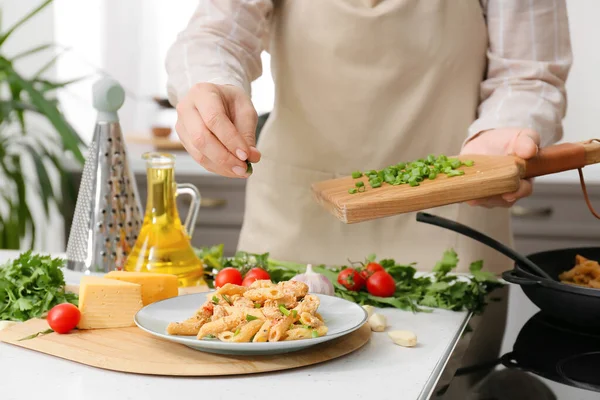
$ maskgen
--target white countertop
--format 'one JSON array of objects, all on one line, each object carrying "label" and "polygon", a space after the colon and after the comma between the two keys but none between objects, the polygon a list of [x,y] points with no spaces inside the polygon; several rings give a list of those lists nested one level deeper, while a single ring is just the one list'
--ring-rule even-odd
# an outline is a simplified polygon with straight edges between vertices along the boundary
[{"label": "white countertop", "polygon": [[[6,344],[0,342],[0,376],[4,377],[0,390],[0,399],[17,400],[28,398],[88,400],[124,399],[165,400],[176,396],[183,399],[207,397],[211,399],[258,398],[262,400],[299,399],[321,399],[342,397],[346,400],[374,398],[378,400],[399,399],[407,400],[428,398],[443,370],[468,320],[468,313],[436,310],[432,313],[414,314],[393,309],[378,310],[388,318],[388,330],[409,329],[418,335],[418,345],[414,348],[404,348],[394,344],[386,333],[373,333],[371,340],[365,346],[349,355],[321,364],[287,371],[232,377],[211,377],[183,378],[148,376],[114,372],[91,367]],[[77,283],[80,275],[71,271],[64,271],[67,283]],[[0,263],[15,256],[19,253],[0,251]],[[301,392],[297,388],[311,388]]]}]

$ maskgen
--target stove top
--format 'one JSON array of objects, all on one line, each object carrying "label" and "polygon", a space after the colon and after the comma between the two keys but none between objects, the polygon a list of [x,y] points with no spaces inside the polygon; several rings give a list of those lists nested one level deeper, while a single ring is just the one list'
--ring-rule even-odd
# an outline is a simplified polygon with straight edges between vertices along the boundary
[{"label": "stove top", "polygon": [[[524,371],[553,382],[561,384],[561,395],[557,395],[557,399],[567,398],[571,400],[582,398],[600,398],[600,330],[594,330],[571,326],[549,318],[538,312],[526,322],[520,330],[512,350],[501,357],[502,363],[506,368]],[[552,385],[547,385],[552,392]]]}]

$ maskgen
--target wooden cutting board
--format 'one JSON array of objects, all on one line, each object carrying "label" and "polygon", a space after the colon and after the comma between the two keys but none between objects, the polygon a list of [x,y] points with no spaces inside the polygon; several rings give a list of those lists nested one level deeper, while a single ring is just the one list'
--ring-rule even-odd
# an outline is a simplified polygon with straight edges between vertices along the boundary
[{"label": "wooden cutting board", "polygon": [[522,178],[530,178],[580,168],[591,164],[600,163],[600,143],[593,141],[578,143],[566,143],[541,149],[535,158],[525,161],[516,157],[506,156],[465,155],[456,158],[472,160],[476,163],[471,167],[460,167],[466,174],[449,178],[441,173],[436,179],[423,181],[420,186],[412,187],[406,184],[395,186],[384,183],[380,188],[370,188],[366,177],[360,178],[364,183],[367,191],[351,194],[347,191],[355,186],[356,180],[351,177],[347,177],[319,182],[312,185],[312,189],[315,200],[338,219],[347,224],[356,223],[404,213],[425,210],[445,205],[469,201],[516,191]]},{"label": "wooden cutting board", "polygon": [[216,376],[249,374],[283,370],[306,366],[331,360],[348,354],[358,349],[368,342],[371,334],[370,326],[366,324],[353,333],[329,342],[323,343],[305,350],[281,355],[261,356],[234,356],[205,353],[191,349],[181,344],[173,343],[153,336],[136,327],[116,329],[105,329],[74,331],[63,335],[52,333],[21,341],[18,340],[49,328],[47,322],[42,319],[34,319],[13,326],[0,332],[0,341],[83,364],[104,369],[130,373],[171,376]]}]

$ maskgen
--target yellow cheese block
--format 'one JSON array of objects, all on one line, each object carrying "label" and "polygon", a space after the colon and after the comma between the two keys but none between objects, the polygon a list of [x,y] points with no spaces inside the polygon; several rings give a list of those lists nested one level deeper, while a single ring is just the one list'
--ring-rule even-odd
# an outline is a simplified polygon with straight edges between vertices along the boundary
[{"label": "yellow cheese block", "polygon": [[141,285],[142,291],[142,299],[144,306],[158,301],[178,296],[178,279],[176,275],[156,273],[142,272],[113,271],[103,276],[108,279],[112,279],[134,283]]},{"label": "yellow cheese block", "polygon": [[141,285],[132,283],[92,276],[85,276],[80,280],[79,297],[79,309],[81,313],[81,318],[77,328],[82,329],[117,328],[135,326],[134,319],[135,314],[143,307]]}]

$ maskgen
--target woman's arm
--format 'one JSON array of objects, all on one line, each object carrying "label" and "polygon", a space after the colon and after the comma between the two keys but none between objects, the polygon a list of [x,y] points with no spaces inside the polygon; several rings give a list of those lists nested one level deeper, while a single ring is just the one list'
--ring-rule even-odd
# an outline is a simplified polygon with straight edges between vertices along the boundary
[{"label": "woman's arm", "polygon": [[469,137],[473,137],[486,130],[509,128],[528,128],[540,134],[542,147],[551,144],[563,138],[562,121],[566,112],[566,99],[565,84],[572,62],[572,56],[567,13],[565,0],[482,0],[483,6],[486,15],[489,35],[489,41],[487,74],[481,85],[481,99],[477,119],[469,128]]},{"label": "woman's arm", "polygon": [[206,82],[218,84],[230,84],[241,88],[250,94],[250,83],[262,74],[262,66],[260,56],[268,29],[269,16],[273,8],[271,0],[200,0],[197,7],[186,28],[180,33],[168,52],[166,62],[166,68],[168,75],[168,94],[170,102],[175,105],[183,98],[196,83]]}]

